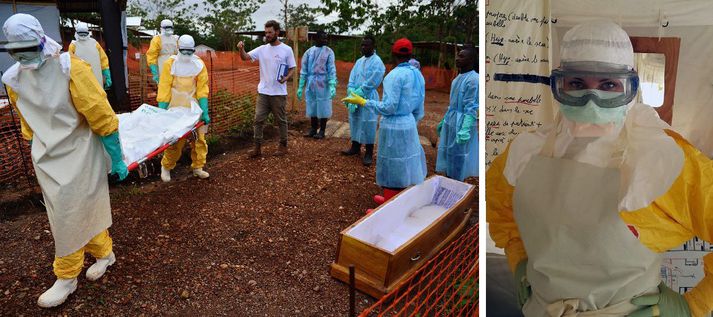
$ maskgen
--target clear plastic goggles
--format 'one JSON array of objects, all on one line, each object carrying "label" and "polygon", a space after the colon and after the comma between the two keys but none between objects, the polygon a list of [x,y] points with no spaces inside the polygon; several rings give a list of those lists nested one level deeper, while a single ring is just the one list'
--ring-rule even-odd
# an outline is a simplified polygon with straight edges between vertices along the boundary
[{"label": "clear plastic goggles", "polygon": [[576,107],[584,106],[592,100],[597,106],[604,108],[614,108],[623,106],[631,102],[636,96],[639,84],[638,74],[633,70],[619,65],[591,62],[568,63],[559,68],[552,71],[550,78],[550,85],[555,99],[563,104]]},{"label": "clear plastic goggles", "polygon": [[90,35],[89,34],[88,32],[77,32],[78,35],[82,37],[86,37]]}]

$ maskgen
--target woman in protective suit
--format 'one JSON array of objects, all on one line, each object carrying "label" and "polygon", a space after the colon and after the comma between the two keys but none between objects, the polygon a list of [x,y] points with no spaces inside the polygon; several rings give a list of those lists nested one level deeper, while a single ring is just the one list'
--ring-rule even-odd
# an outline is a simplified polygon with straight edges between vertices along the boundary
[{"label": "woman in protective suit", "polygon": [[516,281],[519,304],[526,317],[563,316],[703,316],[713,310],[713,254],[704,258],[706,276],[696,287],[681,295],[663,285],[660,272],[662,253],[696,236],[713,242],[713,171],[711,161],[662,121],[650,106],[633,102],[638,89],[638,76],[634,68],[634,55],[630,39],[624,30],[612,22],[599,21],[577,25],[567,32],[561,42],[561,66],[552,71],[551,86],[554,97],[559,103],[559,112],[553,125],[518,135],[509,145],[508,149],[494,160],[486,175],[487,218],[491,234],[497,246],[504,248]]},{"label": "woman in protective suit", "polygon": [[108,103],[105,93],[95,78],[90,65],[69,53],[60,54],[61,45],[45,35],[38,19],[26,14],[14,14],[3,24],[3,32],[8,41],[4,48],[17,63],[12,66],[3,74],[2,81],[7,85],[10,102],[20,116],[23,137],[31,143],[31,155],[38,182],[41,188],[55,245],[55,256],[53,267],[57,279],[53,286],[39,297],[38,305],[42,307],[52,307],[62,304],[77,287],[77,277],[83,268],[85,251],[98,259],[86,272],[87,279],[93,281],[99,279],[116,260],[108,230],[112,223],[107,174],[110,170],[122,180],[129,174],[123,161],[118,132],[118,119]]}]

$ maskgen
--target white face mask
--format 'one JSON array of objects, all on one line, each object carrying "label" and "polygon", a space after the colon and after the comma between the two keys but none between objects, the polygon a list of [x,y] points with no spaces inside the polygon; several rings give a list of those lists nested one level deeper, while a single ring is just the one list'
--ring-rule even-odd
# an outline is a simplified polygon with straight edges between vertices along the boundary
[{"label": "white face mask", "polygon": [[187,55],[186,55],[179,53],[177,56],[177,60],[180,62],[188,62],[192,60],[193,54]]},{"label": "white face mask", "polygon": [[44,63],[44,59],[42,57],[42,52],[37,52],[19,52],[11,54],[10,53],[11,57],[20,63],[20,69],[26,69],[35,70],[39,68]]},{"label": "white face mask", "polygon": [[87,33],[88,34],[83,34],[77,33],[76,35],[76,39],[81,41],[86,40],[89,38],[89,34]]},{"label": "white face mask", "polygon": [[172,28],[166,29],[167,28],[162,28],[162,35],[169,36],[173,35],[174,34],[174,30]]}]

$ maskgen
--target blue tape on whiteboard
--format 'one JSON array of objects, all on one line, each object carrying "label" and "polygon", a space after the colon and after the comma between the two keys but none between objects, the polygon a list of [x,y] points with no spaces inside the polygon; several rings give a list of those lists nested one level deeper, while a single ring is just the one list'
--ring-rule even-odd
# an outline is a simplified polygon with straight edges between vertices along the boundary
[{"label": "blue tape on whiteboard", "polygon": [[527,74],[512,74],[496,73],[494,77],[494,81],[516,82],[531,83],[538,83],[543,84],[549,86],[550,84],[550,77],[546,76],[542,76]]}]

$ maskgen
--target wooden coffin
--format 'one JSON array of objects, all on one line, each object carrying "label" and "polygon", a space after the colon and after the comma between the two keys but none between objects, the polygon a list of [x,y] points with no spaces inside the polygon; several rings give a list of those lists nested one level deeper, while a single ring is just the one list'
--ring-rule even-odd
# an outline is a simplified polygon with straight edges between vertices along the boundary
[{"label": "wooden coffin", "polygon": [[422,184],[408,188],[341,232],[337,252],[336,261],[331,265],[330,274],[337,279],[349,284],[349,265],[354,264],[356,288],[376,298],[380,297],[392,290],[405,278],[409,276],[430,258],[462,232],[474,208],[477,195],[475,186],[437,175],[428,178]]}]

